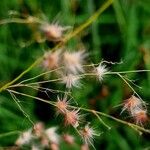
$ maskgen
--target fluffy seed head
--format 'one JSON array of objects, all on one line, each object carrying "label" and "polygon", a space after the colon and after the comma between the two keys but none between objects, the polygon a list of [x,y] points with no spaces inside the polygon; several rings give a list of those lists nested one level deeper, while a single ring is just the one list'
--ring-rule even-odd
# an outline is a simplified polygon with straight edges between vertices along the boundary
[{"label": "fluffy seed head", "polygon": [[57,42],[57,41],[61,41],[63,36],[64,31],[68,29],[68,27],[63,27],[59,25],[57,24],[59,23],[54,23],[56,24],[45,24],[41,26],[41,29],[45,35],[47,39],[47,40]]},{"label": "fluffy seed head", "polygon": [[68,103],[67,98],[65,95],[64,98],[60,99],[59,97],[57,98],[56,107],[57,114],[63,114],[67,111]]},{"label": "fluffy seed head", "polygon": [[83,141],[84,139],[85,144],[92,145],[94,144],[92,144],[93,142],[94,136],[98,136],[100,135],[96,134],[96,131],[91,127],[89,127],[88,123],[81,131],[80,129],[80,134],[81,134]]},{"label": "fluffy seed head", "polygon": [[80,86],[79,79],[76,75],[70,74],[66,75],[68,76],[63,76],[62,79],[62,84],[63,82],[66,86],[66,88],[79,87]]},{"label": "fluffy seed head", "polygon": [[144,125],[142,124],[145,123],[149,120],[148,118],[147,111],[143,109],[137,108],[136,108],[132,111],[132,115],[136,123],[136,124],[140,125]]},{"label": "fluffy seed head", "polygon": [[15,144],[19,146],[29,143],[32,138],[32,131],[30,130],[23,132],[20,136],[15,143]]},{"label": "fluffy seed head", "polygon": [[108,73],[108,69],[107,69],[105,64],[104,66],[101,62],[97,68],[96,66],[95,72],[96,70],[96,75],[97,75],[100,81],[104,80],[103,79],[103,75],[104,76],[107,71]]},{"label": "fluffy seed head", "polygon": [[34,126],[33,133],[36,135],[34,136],[41,137],[44,131],[44,124],[41,122],[39,122],[35,124]]},{"label": "fluffy seed head", "polygon": [[46,52],[44,55],[43,65],[42,65],[45,69],[49,70],[56,69],[59,65],[60,60],[60,56],[61,50],[58,50],[54,52]]},{"label": "fluffy seed head", "polygon": [[56,133],[57,127],[52,127],[48,129],[45,131],[45,133],[47,137],[51,143],[55,143],[58,144],[60,140],[60,138],[58,134]]},{"label": "fluffy seed head", "polygon": [[128,99],[126,100],[125,101],[123,105],[123,108],[121,113],[126,110],[130,113],[132,114],[132,111],[136,109],[137,108],[142,108],[142,104],[143,104],[141,100],[133,95]]},{"label": "fluffy seed head", "polygon": [[59,150],[59,145],[55,143],[51,143],[50,146],[50,150]]},{"label": "fluffy seed head", "polygon": [[83,65],[84,60],[87,55],[85,52],[86,51],[81,50],[83,51],[71,52],[66,51],[63,56],[64,58],[64,62],[65,68],[67,73],[78,74],[80,72],[84,72]]},{"label": "fluffy seed head", "polygon": [[64,119],[65,125],[71,125],[76,128],[77,127],[79,126],[80,115],[79,114],[79,110],[74,110],[70,111],[67,111],[65,114]]},{"label": "fluffy seed head", "polygon": [[63,140],[67,143],[71,145],[74,144],[74,137],[73,136],[68,134],[64,134],[63,136]]}]

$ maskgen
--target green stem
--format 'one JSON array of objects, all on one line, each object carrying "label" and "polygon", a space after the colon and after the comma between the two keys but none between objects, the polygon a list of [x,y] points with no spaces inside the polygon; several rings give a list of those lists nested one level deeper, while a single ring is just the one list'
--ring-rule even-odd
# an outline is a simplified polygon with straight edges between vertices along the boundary
[{"label": "green stem", "polygon": [[87,21],[77,28],[72,32],[69,33],[64,40],[64,41],[68,41],[70,39],[75,36],[87,27],[99,17],[97,16],[100,16],[113,2],[113,0],[109,0],[107,1],[93,14]]},{"label": "green stem", "polygon": [[[92,113],[94,112],[94,113],[105,117],[113,120],[123,124],[127,125],[132,128],[136,131],[139,131],[137,132],[141,131],[147,133],[149,133],[150,135],[150,130],[144,128],[132,123],[130,123],[126,121],[124,121],[120,119],[114,117],[108,114],[94,110],[89,109],[81,107],[80,106],[80,111],[81,110]],[[18,94],[23,96],[32,98],[37,100],[42,101],[56,107],[55,102],[51,101],[48,101],[41,98],[36,97],[26,94],[18,92],[13,90],[8,90],[11,91],[13,93]],[[75,109],[79,109],[77,106],[73,106],[69,105],[68,107]]]},{"label": "green stem", "polygon": [[40,58],[38,59],[24,71],[18,76],[10,82],[9,82],[0,88],[0,92],[1,92],[9,87],[9,86],[13,84],[17,81],[24,75],[28,72],[35,66],[41,62],[43,58]]},{"label": "green stem", "polygon": [[0,25],[9,24],[10,23],[14,23],[27,24],[40,23],[40,24],[43,23],[42,21],[37,18],[30,16],[26,19],[14,18],[10,18],[2,20],[0,20]]},{"label": "green stem", "polygon": [[23,133],[20,131],[9,131],[11,132],[4,133],[0,133],[0,138],[2,138],[8,136],[19,134]]},{"label": "green stem", "polygon": [[[91,113],[95,112],[95,113],[110,119],[114,120],[118,122],[129,126],[135,130],[137,131],[137,130],[148,133],[150,134],[150,130],[146,129],[135,124],[124,121],[120,119],[114,117],[110,115],[106,114],[105,113],[93,110],[81,107],[80,106],[80,110],[83,110]],[[77,108],[74,106],[68,106],[71,108]]]},{"label": "green stem", "polygon": [[[69,40],[73,37],[80,33],[83,30],[87,27],[94,21],[95,21],[100,14],[101,14],[112,4],[113,0],[109,0],[107,1],[99,8],[97,12],[96,12],[84,23],[75,29],[73,32],[69,33],[68,34],[64,39],[64,42],[62,42],[55,46],[52,50],[53,51],[62,46]],[[38,59],[30,66],[18,76],[15,79],[1,87],[0,89],[0,93],[1,92],[6,89],[11,85],[20,79],[23,75],[27,73],[43,59],[43,57],[42,57]]]}]

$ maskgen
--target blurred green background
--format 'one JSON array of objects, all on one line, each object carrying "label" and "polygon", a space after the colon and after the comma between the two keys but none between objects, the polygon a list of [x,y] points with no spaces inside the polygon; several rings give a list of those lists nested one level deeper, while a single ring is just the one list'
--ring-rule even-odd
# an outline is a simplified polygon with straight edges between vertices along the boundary
[{"label": "blurred green background", "polygon": [[[0,86],[1,86],[13,79],[28,67],[36,59],[43,55],[44,51],[45,51],[53,46],[51,42],[40,42],[41,35],[38,26],[35,24],[21,24],[17,23],[3,24],[1,20],[8,18],[25,18],[31,15],[51,22],[54,20],[58,20],[60,24],[76,27],[83,23],[106,1],[102,0],[22,0],[0,0],[0,62],[1,66],[0,73]],[[89,27],[77,36],[70,40],[66,45],[70,49],[78,50],[83,44],[89,55],[89,62],[98,63],[103,59],[108,61],[117,62],[123,61],[123,64],[114,65],[110,65],[110,69],[114,71],[119,71],[143,69],[150,69],[150,0],[114,0],[113,4]],[[107,76],[104,80],[102,84],[92,80],[85,79],[83,82],[83,90],[74,89],[73,94],[80,106],[87,107],[101,111],[125,120],[131,121],[128,115],[120,116],[120,107],[114,107],[121,103],[123,99],[125,99],[131,96],[132,92],[117,76]],[[146,150],[150,149],[150,135],[146,134],[140,135],[132,129],[126,126],[105,118],[103,118],[108,125],[113,128],[109,131],[102,125],[90,114],[86,121],[92,121],[92,125],[99,131],[105,133],[94,140],[95,149],[114,150]],[[1,92],[0,97],[0,146],[4,147],[13,145],[17,135],[1,136],[1,134],[11,131],[22,131],[27,129],[32,126],[19,109],[7,92]],[[34,121],[44,121],[47,127],[58,124],[59,118],[53,117],[54,112],[52,108],[46,104],[37,102],[31,99],[23,97],[18,97],[24,109]],[[146,102],[149,102],[150,94],[150,73],[133,73],[128,75],[128,79],[134,79],[136,84],[137,84],[143,88],[141,89],[134,87]],[[21,88],[20,87],[19,91],[31,94],[35,96],[43,97],[42,93]],[[35,68],[22,78],[22,80],[33,76],[40,72],[39,67]],[[64,145],[61,149],[79,149],[72,147],[68,147]],[[52,85],[55,89],[59,88],[57,84]],[[51,97],[55,97],[55,95],[51,95]]]}]

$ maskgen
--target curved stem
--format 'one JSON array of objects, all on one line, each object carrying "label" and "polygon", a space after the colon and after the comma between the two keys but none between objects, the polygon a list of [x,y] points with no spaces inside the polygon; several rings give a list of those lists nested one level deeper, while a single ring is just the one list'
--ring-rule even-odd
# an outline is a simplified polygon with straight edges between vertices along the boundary
[{"label": "curved stem", "polygon": [[18,83],[18,85],[26,82],[29,81],[33,80],[42,76],[53,72],[63,68],[64,67],[61,67],[51,70],[45,72],[31,78],[26,79]]},{"label": "curved stem", "polygon": [[[53,51],[61,47],[62,46],[73,37],[80,33],[83,30],[91,24],[91,23],[97,19],[99,15],[100,15],[112,4],[113,0],[109,0],[107,1],[99,8],[97,12],[96,12],[84,23],[78,27],[72,32],[67,34],[66,37],[65,36],[64,41],[55,46],[52,50]],[[1,92],[6,89],[7,89],[7,87],[11,85],[15,82],[19,80],[23,75],[27,73],[43,59],[43,55],[42,57],[38,59],[32,64],[23,72],[20,75],[10,82],[6,84],[0,88],[0,92]]]},{"label": "curved stem", "polygon": [[[10,92],[20,95],[31,98],[44,102],[49,104],[55,106],[54,102],[53,102],[46,100],[43,99],[38,97],[33,96],[23,93],[12,90],[9,89]],[[7,89],[7,91],[8,91],[8,90]]]},{"label": "curved stem", "polygon": [[[127,125],[137,131],[140,131],[145,132],[150,134],[150,130],[144,128],[132,123],[130,123],[126,121],[124,121],[122,120],[107,114],[99,111],[89,109],[81,107],[80,106],[80,110],[82,110],[88,112],[93,113],[93,112],[97,114],[113,120],[123,124],[126,125]],[[21,93],[13,90],[9,90],[12,92],[16,94],[17,94],[28,97],[38,100],[39,100],[54,106],[56,107],[55,102],[52,101],[48,101],[41,98],[35,97],[27,94]],[[75,109],[79,109],[77,106],[73,106],[69,105],[68,107]]]},{"label": "curved stem", "polygon": [[40,58],[38,59],[30,66],[18,76],[10,82],[9,82],[0,88],[0,92],[1,92],[6,89],[11,85],[17,81],[24,75],[28,72],[35,66],[38,64],[40,63],[38,62],[41,62],[43,58]]},{"label": "curved stem", "polygon": [[139,94],[134,90],[134,89],[123,76],[118,73],[117,74],[128,86],[137,96],[139,99],[143,101]]},{"label": "curved stem", "polygon": [[8,24],[11,23],[15,23],[26,24],[39,23],[40,23],[40,24],[44,22],[39,19],[32,16],[29,16],[29,17],[25,19],[17,18],[11,18],[0,20],[0,25]]},{"label": "curved stem", "polygon": [[17,134],[21,134],[23,132],[19,131],[9,131],[11,132],[4,133],[0,133],[0,138],[2,138],[8,136],[14,135]]},{"label": "curved stem", "polygon": [[[149,133],[150,135],[150,130],[144,128],[139,126],[132,123],[130,123],[126,121],[124,121],[115,117],[112,116],[105,113],[93,110],[81,107],[80,106],[80,110],[81,110],[92,113],[95,112],[95,113],[108,118],[114,120],[118,122],[129,126],[137,131],[138,130],[142,131],[143,132]],[[71,108],[77,108],[74,106],[68,106]]]},{"label": "curved stem", "polygon": [[118,74],[119,73],[120,74],[133,73],[148,72],[150,72],[150,70],[128,70],[130,71],[125,71],[111,72],[107,72],[104,74]]}]

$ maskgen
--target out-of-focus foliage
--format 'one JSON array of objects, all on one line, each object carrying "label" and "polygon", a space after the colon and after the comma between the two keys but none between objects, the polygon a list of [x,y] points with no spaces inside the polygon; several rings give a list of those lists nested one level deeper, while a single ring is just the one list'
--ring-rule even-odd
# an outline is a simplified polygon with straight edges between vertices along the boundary
[{"label": "out-of-focus foliage", "polygon": [[[119,71],[143,69],[150,69],[150,4],[149,0],[114,0],[113,4],[89,27],[76,37],[69,41],[66,45],[69,49],[79,49],[84,45],[89,54],[89,62],[99,63],[103,59],[108,61],[117,62],[124,61],[120,64],[111,66],[111,69],[115,71]],[[1,66],[0,73],[0,85],[2,85],[13,79],[28,67],[34,60],[43,55],[44,51],[51,47],[51,43],[45,42],[43,43],[39,42],[40,35],[38,26],[31,24],[22,24],[13,23],[0,25],[0,62]],[[15,17],[24,17],[31,15],[51,22],[54,20],[58,20],[60,24],[76,27],[83,23],[89,17],[103,4],[104,0],[0,0],[0,20]],[[115,76],[107,76],[102,84],[91,80],[92,81],[87,80],[83,81],[82,89],[74,90],[73,94],[80,106],[83,106],[98,110],[121,118],[121,116],[119,116],[120,107],[114,107],[121,103],[123,99],[128,98],[132,93],[128,87],[119,79]],[[105,132],[99,138],[95,139],[95,143],[96,149],[117,150],[115,149],[128,150],[138,150],[150,148],[149,135],[145,135],[140,136],[133,130],[116,122],[107,119],[103,119],[113,128],[109,131],[101,125],[95,118],[88,118],[97,129],[96,130]],[[18,130],[22,131],[29,128],[31,125],[19,109],[8,93],[4,92],[0,94],[0,133],[5,133]],[[39,106],[35,100],[18,96],[20,103],[26,111],[35,122],[40,120],[45,122],[46,126],[57,125],[60,119],[51,117],[54,112],[51,107],[50,107],[45,104]],[[135,88],[145,101],[149,102],[150,96],[150,73],[133,73],[128,75],[128,78],[136,80],[136,84],[142,87],[142,89]],[[7,136],[0,136],[0,145],[1,147],[13,145],[17,135],[11,135]],[[35,68],[22,78],[23,79],[31,77],[38,73],[40,68]],[[21,88],[20,90],[37,95],[37,93],[26,88],[25,89]],[[122,119],[130,120],[127,116],[122,117]],[[58,89],[57,85],[51,85]],[[45,106],[47,110],[44,114]]]}]

